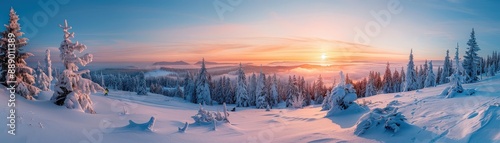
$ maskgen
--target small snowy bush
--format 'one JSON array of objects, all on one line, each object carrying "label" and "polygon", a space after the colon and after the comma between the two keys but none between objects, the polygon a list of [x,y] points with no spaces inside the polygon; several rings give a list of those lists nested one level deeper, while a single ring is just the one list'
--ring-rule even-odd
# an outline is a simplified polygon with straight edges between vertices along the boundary
[{"label": "small snowy bush", "polygon": [[[330,102],[331,102],[329,106],[330,108],[327,114],[327,116],[334,115],[342,113],[349,113],[361,111],[364,109],[356,103],[355,101],[357,97],[356,92],[352,85],[351,84],[347,84],[345,83],[345,79],[343,74],[341,70],[340,74],[340,78],[341,78],[340,82],[336,87],[332,89],[331,95],[326,99],[324,99]],[[324,105],[323,107],[329,107]],[[327,104],[329,103],[325,103],[323,104]]]},{"label": "small snowy bush", "polygon": [[[397,112],[398,108],[389,106],[388,106],[384,108],[376,108],[370,112],[366,114],[361,117],[356,125],[356,128],[354,134],[359,135],[363,134],[367,131],[371,129],[383,129],[390,132],[395,133],[399,131],[403,125],[407,125],[405,116],[400,113],[402,112]],[[382,127],[384,128],[379,128]]]},{"label": "small snowy bush", "polygon": [[197,114],[191,117],[195,120],[195,123],[200,124],[209,124],[214,122],[214,120],[216,121],[229,122],[228,118],[229,114],[227,111],[227,109],[225,103],[223,105],[223,113],[219,112],[211,112],[207,110],[206,111],[200,103],[200,109],[199,109]]}]

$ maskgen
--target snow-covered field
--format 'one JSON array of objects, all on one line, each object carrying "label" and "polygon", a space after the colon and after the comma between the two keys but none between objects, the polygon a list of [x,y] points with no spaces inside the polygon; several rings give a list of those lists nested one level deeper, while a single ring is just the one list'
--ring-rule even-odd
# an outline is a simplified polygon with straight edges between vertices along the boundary
[{"label": "snow-covered field", "polygon": [[[386,107],[389,103],[405,116],[409,125],[403,126],[401,130],[396,133],[390,133],[380,129],[369,130],[365,134],[358,136],[353,133],[359,118],[368,112],[356,113],[331,117],[324,117],[328,111],[321,111],[321,105],[309,106],[302,109],[272,109],[268,112],[264,109],[244,108],[236,108],[236,112],[231,112],[229,117],[230,123],[219,124],[214,132],[212,125],[196,125],[191,117],[198,112],[199,105],[185,102],[181,99],[152,94],[145,96],[139,96],[132,92],[116,91],[111,90],[109,96],[105,96],[101,93],[96,93],[91,96],[97,114],[89,114],[76,110],[71,110],[55,105],[49,101],[52,92],[43,92],[39,101],[29,101],[20,97],[16,97],[16,136],[7,134],[8,127],[4,125],[0,137],[1,143],[79,143],[96,142],[109,143],[113,142],[148,143],[232,142],[307,142],[311,143],[332,142],[405,142],[468,142],[477,143],[500,142],[500,75],[477,83],[464,85],[464,88],[476,88],[478,92],[472,96],[460,96],[449,99],[439,95],[446,85],[409,92],[389,94],[382,94],[357,100],[358,103],[366,103],[370,109]],[[130,119],[139,124],[148,122],[152,116],[156,119],[152,131],[144,130],[144,128],[127,126]],[[0,122],[7,124],[7,117],[10,109],[5,102],[0,107]],[[1,87],[0,92],[0,101],[7,101],[8,97],[6,87]],[[203,107],[211,111],[223,110],[221,105]],[[178,132],[178,127],[184,126],[185,121],[190,124],[185,133]],[[236,105],[228,105],[229,111]]]}]

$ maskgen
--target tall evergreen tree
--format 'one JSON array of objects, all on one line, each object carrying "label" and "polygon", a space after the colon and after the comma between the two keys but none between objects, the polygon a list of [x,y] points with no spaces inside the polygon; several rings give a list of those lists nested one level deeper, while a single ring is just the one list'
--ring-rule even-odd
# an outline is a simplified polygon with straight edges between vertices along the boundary
[{"label": "tall evergreen tree", "polygon": [[403,66],[402,68],[401,66],[400,79],[400,83],[401,81],[400,88],[399,92],[403,92],[407,90],[403,89],[405,88],[406,82],[406,76],[404,70]]},{"label": "tall evergreen tree", "polygon": [[350,78],[348,72],[346,75],[346,82],[345,80],[346,84],[351,84],[352,86],[353,82]]},{"label": "tall evergreen tree", "polygon": [[192,75],[188,72],[185,78],[184,83],[184,100],[194,103],[197,103],[196,98],[196,88],[194,80]]},{"label": "tall evergreen tree", "polygon": [[438,71],[436,75],[436,85],[440,85],[441,84],[440,81],[443,70],[442,70],[441,66],[438,66]]},{"label": "tall evergreen tree", "polygon": [[375,89],[376,89],[375,91],[377,92],[382,90],[383,86],[383,80],[382,80],[380,72],[374,72],[374,81]]},{"label": "tall evergreen tree", "polygon": [[224,82],[222,83],[224,83],[223,87],[224,102],[229,104],[233,104],[234,102],[234,94],[232,94],[231,89],[232,89],[231,85],[231,81],[229,77],[223,78]]},{"label": "tall evergreen tree", "polygon": [[433,71],[433,67],[432,62],[431,60],[429,63],[429,68],[427,70],[427,74],[426,74],[427,76],[425,80],[425,85],[423,86],[428,87],[432,87],[436,86],[436,79],[435,75]]},{"label": "tall evergreen tree", "polygon": [[140,73],[136,78],[138,82],[137,88],[136,91],[137,95],[147,95],[148,90],[147,92],[147,90],[146,81],[144,73]]},{"label": "tall evergreen tree", "polygon": [[184,93],[179,84],[177,84],[175,91],[175,96],[177,97],[184,98]]},{"label": "tall evergreen tree", "polygon": [[470,38],[467,44],[468,46],[467,50],[464,56],[463,63],[462,62],[464,70],[464,71],[466,75],[465,80],[466,83],[471,83],[479,81],[478,74],[480,58],[477,53],[480,49],[476,41],[474,28],[472,31],[470,35]]},{"label": "tall evergreen tree", "polygon": [[316,104],[320,104],[323,103],[324,97],[323,91],[325,90],[323,88],[324,86],[323,80],[320,74],[318,78],[319,79],[317,79],[314,91],[314,96]]},{"label": "tall evergreen tree", "polygon": [[78,68],[77,63],[83,66],[85,66],[91,62],[92,62],[93,56],[92,54],[85,54],[78,58],[74,52],[78,51],[80,52],[88,48],[86,46],[78,42],[73,43],[70,38],[74,38],[74,33],[70,33],[69,31],[72,27],[68,26],[66,19],[64,25],[59,25],[63,29],[64,35],[64,39],[59,47],[61,60],[64,65],[65,69],[58,77],[57,82],[54,87],[54,93],[51,99],[55,104],[60,106],[64,105],[68,108],[75,109],[80,109],[86,112],[91,114],[95,113],[90,96],[90,92],[102,91],[104,90],[99,84],[95,83],[88,79],[82,77],[81,75],[90,72],[89,70],[85,70],[79,71],[79,66]]},{"label": "tall evergreen tree", "polygon": [[[419,70],[420,69],[417,75],[417,81],[418,89],[420,89],[424,88],[424,83],[426,78],[426,74],[424,74],[428,71],[424,70],[425,69],[425,65],[423,68],[422,65],[420,65],[420,66]],[[425,64],[426,66],[427,64],[427,60]]]},{"label": "tall evergreen tree", "polygon": [[376,91],[375,83],[376,73],[372,72],[370,72],[370,75],[368,81],[366,85],[365,93],[365,97],[367,97],[371,96],[376,95],[377,92]]},{"label": "tall evergreen tree", "polygon": [[260,109],[266,108],[268,102],[267,99],[267,90],[265,88],[265,74],[264,74],[261,69],[257,82],[256,93],[257,97],[256,102],[256,106],[259,110]]},{"label": "tall evergreen tree", "polygon": [[393,82],[394,82],[392,78],[391,69],[390,71],[390,66],[389,62],[387,62],[386,69],[384,74],[383,83],[383,92],[386,93],[392,93],[393,91]]},{"label": "tall evergreen tree", "polygon": [[445,93],[447,98],[451,98],[455,96],[458,93],[462,93],[464,90],[462,86],[462,81],[463,83],[464,78],[461,74],[461,73],[463,70],[460,64],[459,63],[459,47],[457,42],[457,46],[455,56],[455,66],[454,73],[449,77],[450,81],[450,87],[445,89],[446,90],[442,93]]},{"label": "tall evergreen tree", "polygon": [[452,64],[450,60],[449,54],[449,50],[447,50],[446,53],[446,55],[443,66],[443,70],[439,80],[440,80],[440,83],[448,83],[449,81],[448,77],[452,74]]},{"label": "tall evergreen tree", "polygon": [[288,93],[287,91],[288,95],[287,98],[286,107],[291,107],[294,100],[294,99],[298,99],[299,96],[301,96],[300,92],[298,88],[298,81],[296,77],[295,76],[294,74],[293,79],[291,78],[289,79],[288,88]]},{"label": "tall evergreen tree", "polygon": [[202,60],[201,68],[196,81],[196,91],[197,103],[202,104],[212,105],[212,102],[208,78],[208,74],[205,66],[204,57]]},{"label": "tall evergreen tree", "polygon": [[[41,90],[34,85],[35,83],[34,70],[27,66],[26,59],[34,54],[26,52],[21,52],[23,48],[27,43],[28,39],[22,37],[24,33],[20,31],[21,29],[19,22],[18,24],[19,17],[16,13],[12,7],[9,16],[10,16],[8,24],[4,26],[6,28],[4,32],[2,32],[2,36],[0,39],[0,60],[1,66],[0,83],[1,83],[8,87],[11,86],[16,88],[16,93],[25,98],[32,101],[34,96],[35,98]],[[10,65],[15,65],[14,69],[9,69]],[[7,82],[9,81],[16,81],[14,82]]]},{"label": "tall evergreen tree", "polygon": [[400,92],[401,90],[401,78],[398,71],[396,70],[398,69],[394,69],[393,78],[392,76],[393,84],[393,92]]},{"label": "tall evergreen tree", "polygon": [[276,106],[278,104],[279,100],[278,89],[277,85],[278,83],[277,84],[276,74],[274,74],[272,78],[271,85],[270,94],[271,98],[270,103],[271,108],[272,106]]},{"label": "tall evergreen tree", "polygon": [[257,78],[255,74],[256,73],[252,73],[251,78],[250,76],[249,81],[250,79],[248,87],[249,88],[248,92],[249,90],[249,102],[250,106],[254,106],[256,105],[256,101],[257,95],[256,97],[257,82]]},{"label": "tall evergreen tree", "polygon": [[43,70],[42,66],[39,61],[38,63],[37,70],[37,78],[36,83],[37,81],[37,86],[43,91],[48,91],[49,89],[50,84],[50,80],[48,76],[47,76]]},{"label": "tall evergreen tree", "polygon": [[249,105],[249,96],[247,90],[247,86],[246,77],[242,66],[240,62],[238,73],[236,91],[236,106],[239,107],[248,107]]},{"label": "tall evergreen tree", "polygon": [[412,49],[409,57],[409,61],[407,65],[407,71],[405,79],[405,84],[403,90],[404,91],[409,91],[416,90],[417,88],[417,77],[416,72],[414,68],[413,56]]}]

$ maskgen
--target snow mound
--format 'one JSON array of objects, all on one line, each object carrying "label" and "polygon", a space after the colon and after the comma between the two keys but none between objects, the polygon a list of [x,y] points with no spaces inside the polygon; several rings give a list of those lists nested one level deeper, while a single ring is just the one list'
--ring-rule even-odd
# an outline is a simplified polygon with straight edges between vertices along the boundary
[{"label": "snow mound", "polygon": [[472,134],[468,142],[493,142],[500,141],[500,129],[499,131],[500,125],[500,107],[492,105],[487,108],[482,114],[481,118],[479,119],[480,123],[479,129],[478,129],[474,132]]},{"label": "snow mound", "polygon": [[[323,103],[323,110],[330,108],[326,116],[338,115],[345,114],[358,113],[364,111],[365,109],[364,107],[359,105],[355,102],[354,102],[357,98],[356,92],[352,84],[345,84],[345,80],[342,70],[339,74],[341,78],[340,82],[337,86],[333,88],[331,94],[324,100],[328,102]],[[329,105],[330,106],[326,106],[324,105]]]},{"label": "snow mound", "polygon": [[328,117],[329,116],[342,115],[346,115],[351,114],[360,113],[364,111],[368,110],[366,106],[359,105],[353,102],[353,104],[352,104],[346,109],[333,108],[330,110],[328,112],[326,116]]},{"label": "snow mound", "polygon": [[476,89],[463,89],[459,90],[456,88],[450,87],[448,87],[446,88],[442,91],[440,95],[445,96],[447,97],[445,98],[451,98],[461,96],[468,96],[472,95],[476,93]]},{"label": "snow mound", "polygon": [[391,107],[402,105],[402,103],[397,100],[394,100],[390,102],[386,105],[389,106],[393,106]]},{"label": "snow mound", "polygon": [[366,133],[371,130],[376,131],[388,131],[394,133],[395,133],[401,130],[401,128],[407,125],[405,116],[400,113],[402,112],[397,112],[398,108],[396,107],[388,106],[384,108],[376,108],[361,117],[356,124],[356,128],[355,129],[354,134],[358,135],[358,136]]},{"label": "snow mound", "polygon": [[153,117],[151,117],[149,121],[145,123],[139,124],[131,120],[129,120],[129,124],[128,125],[121,128],[123,130],[130,130],[143,131],[147,131],[151,132],[153,131],[154,121],[155,123],[155,118]]}]

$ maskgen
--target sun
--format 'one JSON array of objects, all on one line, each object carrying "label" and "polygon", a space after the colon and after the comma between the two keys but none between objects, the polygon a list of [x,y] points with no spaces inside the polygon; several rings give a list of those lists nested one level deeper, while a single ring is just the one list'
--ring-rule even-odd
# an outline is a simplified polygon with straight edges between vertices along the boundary
[{"label": "sun", "polygon": [[321,56],[321,59],[324,60],[327,58],[327,57],[325,53],[324,52]]}]

